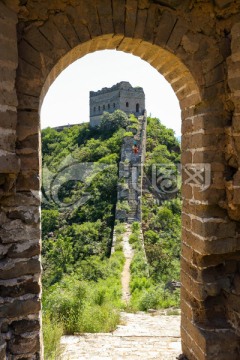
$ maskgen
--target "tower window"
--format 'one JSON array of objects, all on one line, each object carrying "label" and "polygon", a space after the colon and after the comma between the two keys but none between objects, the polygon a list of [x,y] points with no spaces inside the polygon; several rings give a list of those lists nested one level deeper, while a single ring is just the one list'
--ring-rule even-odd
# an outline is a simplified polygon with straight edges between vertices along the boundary
[{"label": "tower window", "polygon": [[110,104],[108,104],[108,109],[110,109]]},{"label": "tower window", "polygon": [[139,104],[137,102],[136,107],[136,113],[139,113]]},{"label": "tower window", "polygon": [[126,102],[126,107],[129,107],[129,102]]}]

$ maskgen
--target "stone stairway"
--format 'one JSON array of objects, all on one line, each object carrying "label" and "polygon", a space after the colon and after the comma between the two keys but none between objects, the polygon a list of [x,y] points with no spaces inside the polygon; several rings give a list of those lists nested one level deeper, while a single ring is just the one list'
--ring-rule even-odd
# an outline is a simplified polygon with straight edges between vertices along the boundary
[{"label": "stone stairway", "polygon": [[[131,138],[131,136],[124,139],[121,151],[121,159],[119,168],[118,201],[127,201],[129,207],[128,211],[120,213],[116,211],[116,219],[119,219],[129,223],[136,221],[141,221],[141,203],[142,185],[142,181],[143,173],[142,168],[145,156],[146,130],[146,116],[140,116],[138,119],[139,126],[137,131]],[[136,155],[133,151],[133,144],[137,144],[139,151]],[[127,130],[131,130],[131,124]],[[123,182],[125,185],[125,192],[124,190]]]},{"label": "stone stairway", "polygon": [[128,201],[130,208],[130,210],[127,215],[128,215],[128,223],[131,223],[135,221],[139,221],[140,220],[138,212],[139,212],[138,195],[137,185],[135,182],[134,186],[133,188],[133,184],[132,177],[130,177],[128,181],[129,190]]}]

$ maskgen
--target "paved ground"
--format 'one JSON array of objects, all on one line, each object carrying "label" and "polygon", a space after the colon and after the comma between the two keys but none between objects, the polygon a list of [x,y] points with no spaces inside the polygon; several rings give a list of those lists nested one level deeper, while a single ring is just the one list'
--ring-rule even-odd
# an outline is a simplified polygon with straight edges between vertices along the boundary
[{"label": "paved ground", "polygon": [[61,342],[62,352],[61,360],[124,360],[146,359],[169,360],[174,360],[181,353],[180,334],[180,316],[169,316],[157,314],[136,313],[138,314],[121,313],[122,324],[112,333],[108,334],[85,334],[77,336],[63,336]]}]

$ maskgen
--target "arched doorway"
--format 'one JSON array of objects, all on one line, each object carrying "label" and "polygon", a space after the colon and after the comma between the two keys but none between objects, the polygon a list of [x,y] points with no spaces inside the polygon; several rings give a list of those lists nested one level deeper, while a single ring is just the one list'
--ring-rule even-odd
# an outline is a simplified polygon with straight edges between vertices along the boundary
[{"label": "arched doorway", "polygon": [[[168,51],[144,41],[140,44],[138,40],[127,38],[121,39],[123,38],[108,36],[101,37],[101,36],[82,45],[79,45],[72,50],[68,51],[53,68],[48,75],[42,88],[39,105],[41,106],[42,100],[49,87],[59,73],[74,60],[88,53],[92,46],[92,51],[103,49],[116,49],[128,52],[133,49],[137,49],[131,53],[139,56],[153,65],[154,64],[155,69],[158,64],[160,71],[172,85],[180,102],[182,110],[186,110],[189,108],[193,108],[200,103],[200,91],[195,81],[190,72],[179,59]],[[185,152],[185,146],[186,142],[184,142],[186,135],[187,134],[183,133],[183,153]],[[139,112],[139,106],[136,105],[136,111]],[[171,71],[168,64],[172,64],[172,71]],[[183,199],[184,197],[184,187],[183,189]],[[125,44],[123,48],[121,44]]]}]

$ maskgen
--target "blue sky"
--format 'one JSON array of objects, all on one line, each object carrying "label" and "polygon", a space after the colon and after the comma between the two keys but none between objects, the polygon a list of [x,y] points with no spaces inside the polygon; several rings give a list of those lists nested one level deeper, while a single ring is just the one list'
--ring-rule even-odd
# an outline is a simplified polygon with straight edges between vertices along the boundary
[{"label": "blue sky", "polygon": [[126,53],[114,50],[105,50],[96,52],[87,55],[76,61],[64,70],[53,83],[45,96],[41,110],[41,127],[44,128],[48,126],[54,127],[59,125],[79,123],[89,121],[89,92],[99,90],[104,87],[110,87],[120,81],[129,81],[132,86],[140,86],[144,89],[146,100],[146,108],[148,115],[158,117],[164,125],[173,129],[177,136],[181,135],[181,116],[179,103],[175,94],[168,82],[151,65],[137,57]]}]

